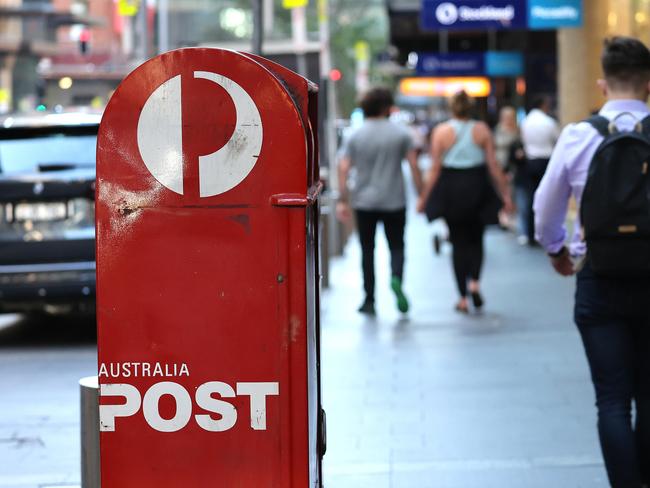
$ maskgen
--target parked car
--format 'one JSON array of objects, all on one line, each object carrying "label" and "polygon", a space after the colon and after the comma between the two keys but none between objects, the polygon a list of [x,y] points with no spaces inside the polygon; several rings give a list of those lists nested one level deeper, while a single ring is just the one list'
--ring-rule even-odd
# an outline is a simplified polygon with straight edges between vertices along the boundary
[{"label": "parked car", "polygon": [[8,117],[0,122],[0,312],[43,312],[48,313],[93,312],[95,300],[95,241],[94,210],[96,141],[100,118],[99,114],[63,113],[24,117]]}]

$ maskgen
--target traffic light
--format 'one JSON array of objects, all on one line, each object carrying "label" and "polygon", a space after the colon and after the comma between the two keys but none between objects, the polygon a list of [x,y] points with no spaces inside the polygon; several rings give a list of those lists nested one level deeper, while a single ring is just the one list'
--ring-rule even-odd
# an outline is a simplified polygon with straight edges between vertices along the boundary
[{"label": "traffic light", "polygon": [[331,81],[336,82],[340,81],[342,78],[342,72],[338,69],[335,68],[330,70],[329,77]]},{"label": "traffic light", "polygon": [[89,48],[90,35],[90,31],[88,28],[84,28],[81,32],[79,36],[79,50],[82,55],[88,54]]}]

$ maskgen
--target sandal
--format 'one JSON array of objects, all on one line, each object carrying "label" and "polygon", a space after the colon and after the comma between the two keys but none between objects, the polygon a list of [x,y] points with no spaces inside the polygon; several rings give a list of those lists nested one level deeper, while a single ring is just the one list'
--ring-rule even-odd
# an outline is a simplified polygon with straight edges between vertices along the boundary
[{"label": "sandal", "polygon": [[484,301],[480,292],[476,291],[471,293],[472,301],[475,308],[479,309],[483,307],[484,303]]},{"label": "sandal", "polygon": [[460,313],[467,314],[469,313],[469,308],[467,304],[461,301],[455,305],[455,310]]}]

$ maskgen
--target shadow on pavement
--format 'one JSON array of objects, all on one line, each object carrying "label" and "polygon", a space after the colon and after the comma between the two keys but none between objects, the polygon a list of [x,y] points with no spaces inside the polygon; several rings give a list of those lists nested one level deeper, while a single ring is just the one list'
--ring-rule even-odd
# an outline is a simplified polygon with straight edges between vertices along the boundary
[{"label": "shadow on pavement", "polygon": [[0,315],[0,348],[11,347],[42,347],[61,346],[94,345],[97,340],[95,315],[82,316],[49,316],[45,315],[23,316],[18,315],[12,316]]}]

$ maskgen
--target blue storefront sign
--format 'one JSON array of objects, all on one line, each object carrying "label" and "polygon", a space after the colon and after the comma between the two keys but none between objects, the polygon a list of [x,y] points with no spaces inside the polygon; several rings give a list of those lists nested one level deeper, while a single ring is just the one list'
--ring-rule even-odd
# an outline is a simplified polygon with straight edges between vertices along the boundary
[{"label": "blue storefront sign", "polygon": [[514,77],[522,75],[524,72],[524,60],[522,52],[512,52],[490,51],[485,54],[486,75],[493,77]]},{"label": "blue storefront sign", "polygon": [[485,57],[483,53],[450,53],[446,54],[432,53],[418,53],[418,61],[416,67],[416,74],[434,76],[478,76],[485,74]]},{"label": "blue storefront sign", "polygon": [[434,0],[422,0],[421,23],[424,30],[468,30],[525,28],[527,24],[527,12],[525,0],[464,0],[458,1]]},{"label": "blue storefront sign", "polygon": [[531,29],[552,29],[566,27],[579,27],[583,25],[583,0],[528,0],[528,24]]},{"label": "blue storefront sign", "polygon": [[583,0],[422,0],[420,16],[420,22],[423,30],[437,31],[444,30],[523,29],[553,29],[563,27],[580,27],[583,22]]},{"label": "blue storefront sign", "polygon": [[418,61],[416,67],[416,74],[421,75],[445,77],[458,76],[516,77],[524,74],[524,61],[522,53],[518,52],[496,51],[490,51],[482,53],[473,52],[455,53],[418,53]]}]

